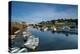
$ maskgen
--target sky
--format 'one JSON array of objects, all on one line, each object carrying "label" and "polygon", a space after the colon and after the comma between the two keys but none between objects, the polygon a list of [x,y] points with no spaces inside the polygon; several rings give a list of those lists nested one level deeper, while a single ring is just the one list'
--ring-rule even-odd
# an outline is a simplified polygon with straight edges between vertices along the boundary
[{"label": "sky", "polygon": [[46,21],[59,19],[63,18],[63,19],[67,18],[66,19],[70,18],[74,19],[78,18],[78,6],[77,5],[73,5],[59,4],[53,4],[41,3],[37,3],[23,2],[19,2],[15,1],[11,3],[11,17],[12,21],[24,21],[31,24],[34,23],[38,23],[42,21]]}]

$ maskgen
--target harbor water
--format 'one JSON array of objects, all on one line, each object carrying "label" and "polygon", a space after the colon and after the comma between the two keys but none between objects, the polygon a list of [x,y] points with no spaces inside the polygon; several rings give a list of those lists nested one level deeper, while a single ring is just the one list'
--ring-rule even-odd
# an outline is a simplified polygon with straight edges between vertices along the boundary
[{"label": "harbor water", "polygon": [[37,51],[43,51],[54,50],[58,50],[71,49],[77,49],[78,45],[78,34],[72,33],[66,33],[60,32],[59,34],[59,32],[45,31],[41,31],[38,29],[34,28],[30,28],[26,30],[32,33],[32,35],[33,35],[37,37],[39,37],[39,46],[34,50]]}]

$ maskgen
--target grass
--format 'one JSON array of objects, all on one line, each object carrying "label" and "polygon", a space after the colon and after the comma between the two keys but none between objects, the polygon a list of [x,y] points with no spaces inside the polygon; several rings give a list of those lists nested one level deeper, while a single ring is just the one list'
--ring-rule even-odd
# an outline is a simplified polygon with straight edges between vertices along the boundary
[{"label": "grass", "polygon": [[21,24],[17,23],[19,24],[11,23],[11,26],[10,31],[11,29],[10,35],[14,35],[14,31],[15,32],[18,30],[22,30],[28,27],[26,26],[28,25],[22,24]]}]

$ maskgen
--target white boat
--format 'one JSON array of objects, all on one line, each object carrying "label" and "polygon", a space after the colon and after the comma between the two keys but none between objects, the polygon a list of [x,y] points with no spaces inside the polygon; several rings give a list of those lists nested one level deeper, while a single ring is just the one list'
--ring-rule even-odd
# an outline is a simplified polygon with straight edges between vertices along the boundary
[{"label": "white boat", "polygon": [[53,30],[56,31],[58,30],[54,27]]},{"label": "white boat", "polygon": [[50,28],[54,31],[57,31],[57,28],[54,26]]},{"label": "white boat", "polygon": [[29,50],[26,48],[22,48],[22,49],[15,47],[10,49],[12,50],[11,53],[18,53],[27,52]]},{"label": "white boat", "polygon": [[39,38],[33,37],[35,36],[30,36],[24,45],[26,47],[32,49],[34,49],[38,46],[39,42]]},{"label": "white boat", "polygon": [[23,48],[19,50],[18,53],[27,52],[29,50],[27,48]]},{"label": "white boat", "polygon": [[24,30],[23,35],[23,37],[28,37],[32,35],[30,32],[25,32]]},{"label": "white boat", "polygon": [[[29,50],[26,48],[34,49],[38,46],[39,42],[39,38],[32,36],[30,32],[23,32],[23,36],[26,40],[23,45],[24,47],[25,45],[25,48],[21,48],[15,47],[11,48],[11,53],[16,53],[25,52],[23,51],[27,52]],[[26,37],[27,37],[27,38],[26,39]]]},{"label": "white boat", "polygon": [[11,48],[11,53],[15,53],[19,51],[20,49],[21,48],[13,47],[15,48]]},{"label": "white boat", "polygon": [[47,26],[45,29],[44,27],[44,31],[47,31],[48,30]]}]

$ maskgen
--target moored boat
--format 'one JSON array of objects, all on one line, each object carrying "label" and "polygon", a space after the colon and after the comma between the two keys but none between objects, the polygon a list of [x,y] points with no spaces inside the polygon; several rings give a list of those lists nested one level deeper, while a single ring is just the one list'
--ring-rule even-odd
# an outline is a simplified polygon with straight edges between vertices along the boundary
[{"label": "moored boat", "polygon": [[24,46],[31,49],[34,49],[38,46],[39,42],[39,38],[33,37],[35,36],[30,36],[26,42],[25,42]]}]

